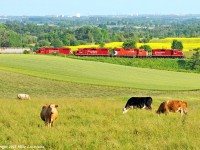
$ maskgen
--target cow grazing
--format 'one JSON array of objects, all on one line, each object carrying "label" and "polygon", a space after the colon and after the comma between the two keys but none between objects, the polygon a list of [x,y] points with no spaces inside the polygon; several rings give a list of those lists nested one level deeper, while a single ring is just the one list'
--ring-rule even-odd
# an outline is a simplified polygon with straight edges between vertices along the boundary
[{"label": "cow grazing", "polygon": [[58,117],[58,112],[56,108],[59,106],[55,104],[51,104],[49,105],[47,104],[43,106],[40,114],[41,119],[44,121],[45,125],[45,126],[52,127],[53,127],[54,120],[55,121]]},{"label": "cow grazing", "polygon": [[131,97],[127,102],[124,108],[123,109],[123,113],[126,113],[127,112],[129,108],[136,108],[143,109],[147,109],[151,110],[152,108],[152,98],[150,97]]},{"label": "cow grazing", "polygon": [[30,98],[31,97],[27,94],[18,94],[17,97],[18,99],[23,100],[29,100]]},{"label": "cow grazing", "polygon": [[165,113],[166,115],[170,112],[179,112],[182,114],[180,115],[187,114],[187,103],[186,101],[176,100],[169,100],[167,101],[166,101],[160,104],[160,105],[157,111],[155,112],[158,114]]}]

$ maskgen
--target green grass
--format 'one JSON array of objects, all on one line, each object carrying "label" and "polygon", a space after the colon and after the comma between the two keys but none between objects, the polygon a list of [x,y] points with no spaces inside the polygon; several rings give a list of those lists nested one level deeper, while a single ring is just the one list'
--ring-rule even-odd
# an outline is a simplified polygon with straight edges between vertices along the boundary
[{"label": "green grass", "polygon": [[142,68],[148,68],[153,69],[164,70],[180,72],[187,72],[200,73],[200,71],[196,70],[191,70],[189,66],[189,59],[184,59],[160,58],[159,59],[153,58],[130,58],[112,57],[86,57],[68,56],[66,57],[77,59],[92,61],[104,62],[107,63],[116,64],[120,65],[137,67]]},{"label": "green grass", "polygon": [[1,54],[0,57],[0,69],[3,70],[19,73],[37,77],[42,78],[60,81],[78,83],[94,85],[110,86],[119,87],[136,88],[140,89],[161,90],[195,90],[200,89],[199,85],[200,83],[200,75],[198,74],[178,72],[158,70],[149,69],[124,66],[104,63],[70,59],[61,57],[52,57],[41,55],[5,55]]},{"label": "green grass", "polygon": [[[199,129],[199,109],[191,109],[193,105],[195,107],[197,103],[193,101],[189,101],[189,114],[181,118],[179,114],[170,113],[168,116],[162,115],[160,117],[155,114],[155,110],[159,106],[155,103],[153,111],[139,110],[131,110],[126,114],[122,114],[122,109],[125,105],[125,101],[119,101],[106,100],[95,98],[89,98],[85,99],[81,98],[77,99],[72,98],[60,99],[33,99],[29,101],[23,101],[3,99],[0,100],[0,104],[5,107],[1,107],[0,130],[0,145],[34,145],[43,146],[47,149],[148,149],[157,150],[164,149],[162,150],[175,149],[179,150],[186,149],[198,149],[200,145],[198,138],[200,135],[198,131]],[[55,122],[54,127],[50,129],[46,128],[39,116],[42,104],[52,102],[58,104],[59,117]],[[160,99],[154,98],[157,103]]]},{"label": "green grass", "polygon": [[[119,76],[122,70],[131,68],[118,65],[112,65],[101,63],[89,62],[57,57],[26,55],[0,55],[0,103],[1,107],[0,112],[0,148],[3,146],[41,146],[48,150],[81,149],[95,150],[108,149],[135,149],[142,150],[146,149],[153,150],[167,150],[175,149],[177,150],[190,149],[198,150],[200,146],[199,139],[200,135],[199,130],[200,99],[199,90],[186,91],[180,91],[168,90],[168,86],[163,90],[136,89],[132,87],[115,86],[112,82],[112,86],[103,85],[93,80],[93,76],[88,73],[79,74],[86,69],[93,72],[97,77],[99,76],[96,72],[104,74],[109,67],[119,68]],[[171,113],[167,116],[163,115],[157,116],[155,112],[161,102],[170,99],[179,99],[188,101],[188,115],[181,118],[179,113]],[[130,96],[151,96],[153,99],[153,111],[139,110],[129,110],[127,114],[122,114],[122,109]],[[54,103],[59,105],[58,110],[59,116],[55,123],[53,128],[46,128],[40,117],[41,106],[47,103]],[[31,95],[31,100],[23,101],[15,99],[18,93],[27,93]],[[79,82],[87,75],[94,84]],[[144,69],[134,68],[131,73],[137,72],[141,76]],[[78,81],[74,82],[70,76],[77,74],[76,78]],[[151,73],[150,69],[147,69],[146,77]],[[98,71],[102,66],[106,68],[100,72]],[[183,73],[185,75],[192,76],[195,74]],[[156,69],[151,72],[160,73]],[[166,70],[161,73],[169,73]],[[169,72],[174,75],[176,72]],[[69,78],[71,82],[65,79]],[[186,82],[187,78],[182,81]],[[48,77],[43,76],[44,74]]]}]

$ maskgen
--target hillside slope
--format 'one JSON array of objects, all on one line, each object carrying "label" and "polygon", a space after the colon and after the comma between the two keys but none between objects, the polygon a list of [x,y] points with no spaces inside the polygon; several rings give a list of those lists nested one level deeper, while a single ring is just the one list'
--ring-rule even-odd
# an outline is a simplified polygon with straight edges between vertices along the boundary
[{"label": "hillside slope", "polygon": [[198,74],[167,71],[158,70],[142,68],[130,67],[104,63],[70,59],[61,57],[53,57],[37,55],[5,55],[1,54],[0,57],[0,69],[3,70],[19,73],[47,79],[69,82],[88,84],[98,85],[102,85],[120,87],[126,87],[143,89],[158,90],[195,90],[200,89],[200,75]]}]

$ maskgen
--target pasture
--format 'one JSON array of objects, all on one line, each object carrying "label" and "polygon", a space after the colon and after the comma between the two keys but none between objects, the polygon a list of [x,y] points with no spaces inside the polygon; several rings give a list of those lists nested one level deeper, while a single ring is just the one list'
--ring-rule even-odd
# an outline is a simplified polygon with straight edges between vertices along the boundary
[{"label": "pasture", "polygon": [[[0,111],[1,115],[0,120],[0,146],[10,146],[17,147],[36,146],[54,150],[57,149],[140,149],[160,150],[177,149],[199,149],[200,145],[199,141],[200,133],[198,132],[200,123],[199,119],[200,115],[199,74],[182,73],[144,69],[103,63],[74,60],[68,58],[32,55],[0,55],[0,101],[1,107]],[[182,99],[188,101],[188,115],[181,118],[179,113],[171,113],[167,116],[163,115],[157,116],[155,112],[161,102],[169,99]],[[130,96],[151,96],[153,99],[153,111],[141,110],[129,110],[127,114],[122,114],[122,109]],[[53,128],[46,128],[39,115],[41,110],[42,105],[47,103],[54,103],[59,105],[58,109],[59,115]],[[31,100],[16,100],[17,93],[27,93],[31,95]],[[173,78],[177,81],[176,86],[170,85],[160,76],[165,73],[168,77],[166,80]],[[119,80],[120,84],[115,84],[117,78],[124,76],[130,79],[130,86],[124,86],[129,82],[125,80]],[[146,88],[151,86],[151,82],[146,82],[154,76],[159,77],[157,82],[152,83],[155,88]],[[137,79],[138,84],[142,84],[141,88],[137,88],[137,84],[134,84],[134,79]],[[139,77],[129,78],[136,72]],[[147,79],[143,82],[143,73]],[[112,77],[114,80],[109,84],[105,83],[112,81]],[[183,78],[179,80],[178,76]],[[83,79],[88,76],[88,79]],[[187,82],[188,79],[191,83]]]}]

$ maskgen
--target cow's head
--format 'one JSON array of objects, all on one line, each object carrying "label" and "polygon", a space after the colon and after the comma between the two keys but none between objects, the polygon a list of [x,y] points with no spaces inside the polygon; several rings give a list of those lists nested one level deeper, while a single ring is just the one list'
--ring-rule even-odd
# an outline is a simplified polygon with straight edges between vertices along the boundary
[{"label": "cow's head", "polygon": [[152,110],[152,105],[149,105],[148,107],[147,105],[145,109],[150,110]]},{"label": "cow's head", "polygon": [[51,104],[47,106],[49,107],[46,109],[48,109],[48,113],[51,114],[52,114],[58,110],[56,108],[59,106],[56,104]]}]

